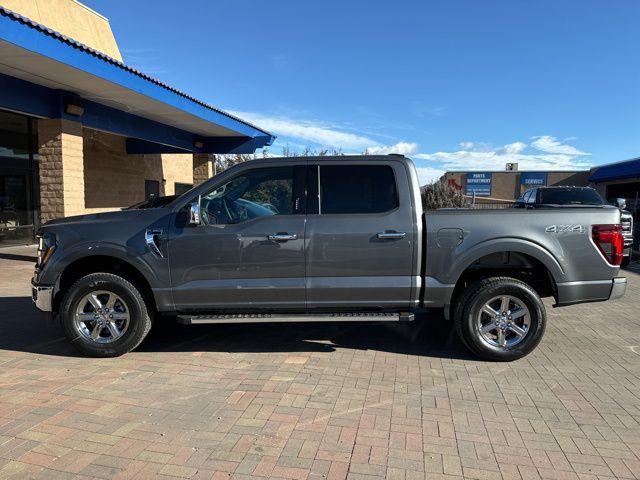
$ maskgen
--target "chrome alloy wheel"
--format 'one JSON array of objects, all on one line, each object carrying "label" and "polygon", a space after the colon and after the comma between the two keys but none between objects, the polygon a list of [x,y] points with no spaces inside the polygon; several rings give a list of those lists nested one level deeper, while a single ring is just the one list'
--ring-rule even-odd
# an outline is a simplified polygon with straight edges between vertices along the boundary
[{"label": "chrome alloy wheel", "polygon": [[110,343],[122,337],[129,326],[130,320],[129,308],[122,298],[110,291],[103,290],[92,292],[84,296],[79,303],[74,318],[74,324],[77,330],[86,338],[94,342],[102,344]]},{"label": "chrome alloy wheel", "polygon": [[525,304],[518,298],[508,295],[502,295],[493,298],[484,304],[477,316],[476,326],[479,332],[482,341],[492,347],[507,348],[512,347],[523,341],[529,330],[531,322],[531,316],[529,311]]}]

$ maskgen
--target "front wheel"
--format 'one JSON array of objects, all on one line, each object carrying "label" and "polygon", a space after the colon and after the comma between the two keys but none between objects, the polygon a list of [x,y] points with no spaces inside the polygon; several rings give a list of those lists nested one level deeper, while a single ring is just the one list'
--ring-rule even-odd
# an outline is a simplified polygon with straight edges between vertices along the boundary
[{"label": "front wheel", "polygon": [[498,361],[509,361],[522,358],[533,350],[541,340],[546,327],[546,312],[542,300],[533,288],[520,280],[507,277],[492,277],[475,282],[468,287],[455,307],[454,320],[456,330],[465,345],[475,354],[484,359]]},{"label": "front wheel", "polygon": [[61,307],[60,314],[63,330],[68,339],[84,353],[92,356],[105,357],[119,356],[136,348],[147,335],[151,327],[151,319],[147,305],[139,290],[130,282],[119,276],[108,273],[94,273],[81,278],[73,284],[66,294]]}]

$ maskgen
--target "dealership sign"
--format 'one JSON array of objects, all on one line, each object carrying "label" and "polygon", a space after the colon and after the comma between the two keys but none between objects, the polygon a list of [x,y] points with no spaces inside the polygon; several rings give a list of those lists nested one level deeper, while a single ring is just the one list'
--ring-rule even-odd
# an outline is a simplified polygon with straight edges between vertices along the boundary
[{"label": "dealership sign", "polygon": [[471,172],[466,174],[466,195],[487,196],[491,196],[492,182],[492,172]]},{"label": "dealership sign", "polygon": [[520,184],[528,186],[547,186],[548,172],[522,172],[520,176]]}]

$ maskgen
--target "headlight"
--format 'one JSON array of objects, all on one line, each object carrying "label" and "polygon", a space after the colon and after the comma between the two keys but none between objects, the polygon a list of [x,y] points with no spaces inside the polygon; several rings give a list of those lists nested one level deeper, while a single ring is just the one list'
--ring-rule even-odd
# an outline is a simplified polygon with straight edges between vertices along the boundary
[{"label": "headlight", "polygon": [[56,240],[54,234],[46,233],[37,237],[38,241],[37,259],[37,267],[42,267],[49,259],[54,252],[56,247]]}]

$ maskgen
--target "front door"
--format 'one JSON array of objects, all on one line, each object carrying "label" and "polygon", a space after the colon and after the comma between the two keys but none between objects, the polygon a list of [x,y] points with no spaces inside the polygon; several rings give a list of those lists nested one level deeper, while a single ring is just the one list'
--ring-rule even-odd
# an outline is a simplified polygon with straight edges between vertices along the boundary
[{"label": "front door", "polygon": [[169,258],[174,302],[178,310],[218,310],[249,311],[257,309],[305,309],[305,266],[304,257],[305,211],[304,198],[305,166],[279,166],[259,167],[242,171],[199,197],[202,221],[200,226],[180,226],[179,214],[169,242]]},{"label": "front door", "polygon": [[[396,309],[409,307],[413,281],[413,258],[416,234],[414,230],[412,204],[408,190],[397,187],[410,183],[403,163],[374,161],[346,164],[346,159],[338,162],[328,161],[309,166],[309,207],[307,221],[307,305],[309,309],[364,308]],[[311,204],[313,198],[320,199]]]}]

